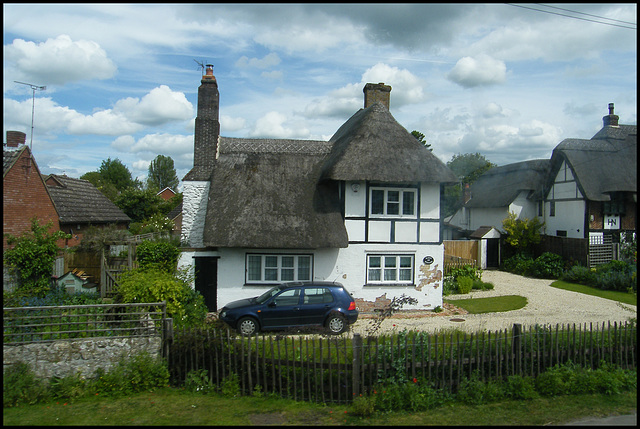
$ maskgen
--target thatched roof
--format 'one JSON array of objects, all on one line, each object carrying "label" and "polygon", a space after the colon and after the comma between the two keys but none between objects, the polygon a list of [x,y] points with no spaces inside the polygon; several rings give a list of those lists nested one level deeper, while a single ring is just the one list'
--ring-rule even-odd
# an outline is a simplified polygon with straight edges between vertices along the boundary
[{"label": "thatched roof", "polygon": [[47,187],[54,205],[58,211],[61,223],[101,224],[110,223],[128,223],[132,220],[92,184],[88,181],[59,175],[49,175],[46,179]]},{"label": "thatched roof", "polygon": [[588,200],[597,201],[610,201],[610,192],[637,192],[637,126],[625,125],[618,126],[605,126],[593,137],[589,140],[581,139],[565,139],[554,149],[551,160],[552,170],[549,181],[553,180],[563,160],[567,162],[575,174],[580,190]]},{"label": "thatched roof", "polygon": [[429,182],[434,183],[454,183],[458,180],[450,169],[395,120],[387,108],[380,103],[375,103],[369,107],[358,111],[338,130],[330,140],[334,145],[332,152],[323,167],[322,177],[335,180],[362,180],[399,183]]},{"label": "thatched roof", "polygon": [[544,183],[549,171],[550,161],[545,159],[540,159],[520,162],[491,168],[478,178],[470,187],[471,198],[464,206],[471,208],[507,207],[523,191],[529,191],[528,198],[534,200],[542,195]]},{"label": "thatched roof", "polygon": [[336,182],[320,181],[320,167],[331,147],[327,142],[265,139],[237,139],[221,137],[218,158],[212,174],[204,232],[204,245],[219,247],[277,248],[302,249],[336,247],[347,247],[348,239],[341,215]]}]

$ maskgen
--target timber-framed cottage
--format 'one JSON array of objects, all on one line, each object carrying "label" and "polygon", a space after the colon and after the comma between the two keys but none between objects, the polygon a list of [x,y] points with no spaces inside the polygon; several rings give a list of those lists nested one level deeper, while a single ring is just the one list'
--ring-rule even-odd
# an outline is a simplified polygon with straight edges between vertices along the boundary
[{"label": "timber-framed cottage", "polygon": [[207,67],[199,88],[194,143],[194,168],[183,178],[182,266],[193,266],[195,275],[194,288],[204,295],[209,311],[215,311],[229,301],[258,295],[274,284],[287,281],[321,280],[338,281],[355,297],[361,311],[369,310],[403,294],[417,299],[416,309],[432,309],[442,304],[443,252],[440,209],[440,196],[443,183],[455,183],[456,177],[441,161],[395,120],[389,111],[391,87],[382,83],[367,84],[364,89],[365,105],[340,127],[329,141],[231,138],[220,136],[218,86],[211,67]]}]

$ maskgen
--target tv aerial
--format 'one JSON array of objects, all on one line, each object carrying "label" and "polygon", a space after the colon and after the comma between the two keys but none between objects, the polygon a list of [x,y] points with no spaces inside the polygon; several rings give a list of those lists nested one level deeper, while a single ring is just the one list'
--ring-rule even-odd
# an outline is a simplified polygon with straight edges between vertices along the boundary
[{"label": "tv aerial", "polygon": [[198,66],[199,69],[203,72],[205,71],[203,70],[210,68],[211,68],[212,70],[213,66],[212,64],[205,64],[205,63],[194,59],[194,61]]},{"label": "tv aerial", "polygon": [[28,86],[32,89],[32,110],[31,125],[30,148],[31,152],[32,150],[33,135],[34,123],[34,114],[35,98],[35,94],[36,90],[40,90],[41,91],[46,90],[46,86],[39,86],[34,84],[21,82],[17,81],[13,81],[16,83]]}]

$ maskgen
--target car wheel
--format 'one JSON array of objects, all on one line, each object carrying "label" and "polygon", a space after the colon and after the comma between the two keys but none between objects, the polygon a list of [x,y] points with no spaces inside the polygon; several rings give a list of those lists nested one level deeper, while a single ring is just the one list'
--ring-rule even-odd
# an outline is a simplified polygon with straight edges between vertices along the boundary
[{"label": "car wheel", "polygon": [[331,315],[326,322],[326,326],[330,334],[336,334],[334,335],[340,334],[346,330],[347,326],[346,320],[340,315]]},{"label": "car wheel", "polygon": [[250,317],[244,317],[238,321],[237,329],[240,334],[244,336],[249,336],[255,334],[258,330],[258,324],[256,320]]}]

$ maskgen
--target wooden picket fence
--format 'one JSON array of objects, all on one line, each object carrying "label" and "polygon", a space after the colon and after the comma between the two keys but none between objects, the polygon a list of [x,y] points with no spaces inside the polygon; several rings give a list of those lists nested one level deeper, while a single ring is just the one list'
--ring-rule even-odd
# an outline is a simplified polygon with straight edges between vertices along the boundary
[{"label": "wooden picket fence", "polygon": [[172,385],[182,385],[195,370],[205,374],[211,384],[219,387],[236,376],[242,394],[249,395],[257,391],[276,394],[288,398],[318,402],[350,402],[354,396],[370,393],[380,385],[407,381],[419,377],[428,380],[434,387],[455,392],[463,379],[476,375],[483,380],[504,379],[510,375],[535,376],[549,368],[569,361],[588,368],[597,368],[604,362],[626,368],[637,368],[636,322],[612,323],[523,327],[517,323],[510,329],[469,334],[456,331],[447,333],[403,332],[394,336],[369,336],[364,338],[359,335],[334,337],[321,335],[261,335],[241,337],[227,330],[175,330],[168,358]]}]

